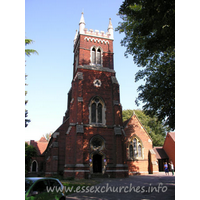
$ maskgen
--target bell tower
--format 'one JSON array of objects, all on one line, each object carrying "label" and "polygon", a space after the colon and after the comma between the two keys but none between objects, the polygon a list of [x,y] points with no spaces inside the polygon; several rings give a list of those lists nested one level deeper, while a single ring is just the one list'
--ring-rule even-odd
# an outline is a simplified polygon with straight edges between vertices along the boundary
[{"label": "bell tower", "polygon": [[126,164],[124,140],[125,134],[123,130],[122,117],[122,108],[120,103],[119,84],[117,80],[113,62],[113,43],[114,39],[113,30],[111,19],[109,21],[107,32],[84,28],[86,26],[83,13],[82,12],[79,24],[79,31],[76,31],[73,50],[74,54],[73,74],[72,85],[68,95],[68,108],[63,119],[63,124],[67,124],[66,129],[64,177],[73,177],[80,178],[87,177],[97,173],[111,177],[125,177],[128,173],[128,169]]},{"label": "bell tower", "polygon": [[111,19],[109,19],[109,23],[107,31],[107,33],[104,33],[104,31],[102,31],[90,29],[85,28],[85,22],[84,17],[82,12],[81,18],[79,24],[79,31],[76,31],[75,37],[74,40],[74,51],[73,49],[74,55],[74,77],[79,67],[87,67],[88,65],[88,68],[94,67],[97,69],[102,68],[113,69],[113,39],[114,41],[113,32],[113,27],[111,21]]}]

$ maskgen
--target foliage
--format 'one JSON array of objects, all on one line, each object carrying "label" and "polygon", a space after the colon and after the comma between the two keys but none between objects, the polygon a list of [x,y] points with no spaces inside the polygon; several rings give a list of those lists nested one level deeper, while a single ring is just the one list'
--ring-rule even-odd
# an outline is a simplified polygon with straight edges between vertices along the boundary
[{"label": "foliage", "polygon": [[[30,55],[36,53],[37,54],[39,53],[35,50],[31,49],[25,49],[25,55],[29,57]],[[28,110],[25,109],[25,127],[27,127],[31,120],[30,119],[26,119],[28,116]],[[25,39],[25,46],[32,43],[33,41],[30,39]],[[28,100],[25,100],[25,106],[28,102]],[[25,74],[25,81],[28,75]],[[25,91],[25,97],[27,95],[27,91]],[[26,82],[25,85],[26,86],[27,86]]]},{"label": "foliage", "polygon": [[50,133],[46,133],[46,134],[42,136],[45,137],[47,141],[49,141],[51,137],[52,133],[51,131]]},{"label": "foliage", "polygon": [[133,115],[133,111],[134,111],[136,115],[144,127],[151,137],[153,141],[153,145],[156,146],[162,146],[164,143],[165,138],[166,134],[169,130],[169,128],[163,125],[161,121],[159,121],[157,117],[151,117],[145,114],[144,111],[140,110],[123,110],[122,115],[123,115],[123,119],[124,121],[128,119]]},{"label": "foliage", "polygon": [[37,154],[36,148],[34,146],[28,145],[25,141],[25,173],[27,173],[29,171],[32,157],[36,156]]},{"label": "foliage", "polygon": [[[31,49],[25,49],[25,54],[26,56],[30,56],[32,54],[37,54],[39,53],[35,50]],[[33,43],[33,40],[29,39],[25,39],[25,46],[29,44]]]},{"label": "foliage", "polygon": [[132,114],[133,116],[133,111],[135,110],[126,109],[128,110],[123,110],[122,113],[122,118],[123,122],[124,122],[130,118],[131,118]]},{"label": "foliage", "polygon": [[119,23],[119,25],[116,30],[121,33],[125,33],[125,38],[121,41],[121,45],[126,47],[125,55],[132,54],[134,62],[139,66],[143,68],[137,72],[135,77],[135,81],[144,80],[145,84],[138,87],[138,96],[136,100],[138,106],[140,101],[144,103],[143,109],[147,115],[157,116],[159,120],[163,120],[173,131],[175,128],[175,0],[164,1],[166,0],[125,0],[122,4],[119,10],[119,14],[123,21]]}]

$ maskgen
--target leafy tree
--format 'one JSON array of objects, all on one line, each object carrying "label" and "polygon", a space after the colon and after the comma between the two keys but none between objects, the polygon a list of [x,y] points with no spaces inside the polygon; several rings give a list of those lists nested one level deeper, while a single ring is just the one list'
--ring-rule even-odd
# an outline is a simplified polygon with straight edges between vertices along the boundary
[{"label": "leafy tree", "polygon": [[130,119],[133,114],[133,111],[135,110],[126,109],[128,110],[123,110],[122,113],[122,118],[123,122],[129,119]]},{"label": "leafy tree", "polygon": [[[37,54],[39,53],[35,50],[31,49],[25,49],[25,55],[29,57],[31,54]],[[29,44],[33,43],[33,40],[29,39],[25,39],[25,46]]]},{"label": "leafy tree", "polygon": [[25,173],[27,173],[29,171],[32,157],[36,156],[37,154],[36,148],[34,146],[28,145],[25,141]]},{"label": "leafy tree", "polygon": [[145,81],[145,84],[138,87],[139,94],[136,100],[138,106],[140,101],[144,103],[143,109],[145,113],[151,116],[157,116],[159,120],[163,120],[173,131],[175,128],[175,0],[125,0],[120,7],[119,11],[119,15],[123,21],[119,23],[119,26],[115,29],[121,33],[125,33],[125,38],[121,41],[121,45],[126,47],[125,56],[129,54],[133,56],[133,59],[137,66],[143,68],[136,73],[135,78],[136,82],[142,79]]},{"label": "leafy tree", "polygon": [[[36,53],[37,54],[39,53],[35,50],[31,49],[25,49],[25,55],[27,56],[31,56],[29,55]],[[26,119],[28,116],[28,110],[25,109],[25,127],[27,127],[29,122],[32,121],[30,119]],[[30,39],[25,39],[25,46],[32,43],[33,41]],[[25,106],[27,104],[28,100],[25,100]],[[25,81],[28,75],[25,74]],[[27,91],[25,91],[25,97],[27,95]],[[27,86],[26,82],[25,85],[26,86]]]},{"label": "leafy tree", "polygon": [[46,133],[46,134],[42,136],[45,137],[47,141],[49,141],[51,137],[52,133],[51,131],[50,133]]},{"label": "leafy tree", "polygon": [[128,119],[133,115],[133,111],[134,111],[136,115],[142,124],[153,140],[153,145],[156,146],[162,146],[164,143],[165,138],[167,130],[168,132],[169,130],[169,128],[163,125],[161,121],[159,121],[157,117],[151,117],[145,114],[144,111],[140,110],[124,110],[122,111],[123,121],[124,121]]}]

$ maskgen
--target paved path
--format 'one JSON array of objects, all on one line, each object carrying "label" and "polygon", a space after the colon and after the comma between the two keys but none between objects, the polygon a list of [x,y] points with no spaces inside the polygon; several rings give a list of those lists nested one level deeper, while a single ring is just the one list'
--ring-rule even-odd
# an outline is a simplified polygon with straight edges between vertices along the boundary
[{"label": "paved path", "polygon": [[119,179],[120,178],[115,179],[113,178],[99,179],[100,183],[92,188],[92,186],[87,188],[79,189],[78,192],[72,194],[67,196],[66,200],[150,200],[154,199],[163,200],[171,200],[175,199],[175,176],[170,175],[166,175],[162,172],[156,175],[152,175],[132,176],[127,178]]}]

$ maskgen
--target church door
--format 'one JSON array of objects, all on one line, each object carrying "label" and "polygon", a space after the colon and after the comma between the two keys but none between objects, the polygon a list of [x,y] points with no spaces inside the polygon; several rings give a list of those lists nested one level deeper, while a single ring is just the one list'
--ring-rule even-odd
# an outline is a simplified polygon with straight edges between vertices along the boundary
[{"label": "church door", "polygon": [[33,161],[32,166],[32,172],[36,172],[36,169],[37,165],[36,161]]},{"label": "church door", "polygon": [[102,173],[102,156],[98,154],[94,154],[96,155],[93,155],[93,173]]}]

